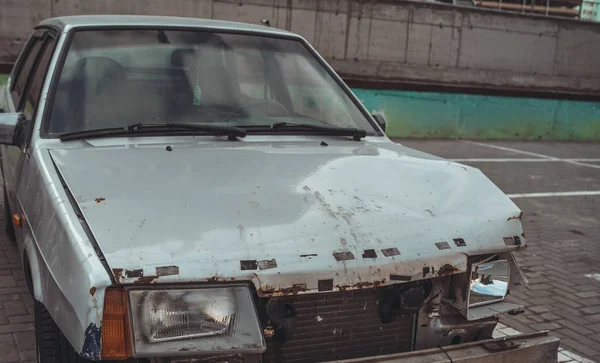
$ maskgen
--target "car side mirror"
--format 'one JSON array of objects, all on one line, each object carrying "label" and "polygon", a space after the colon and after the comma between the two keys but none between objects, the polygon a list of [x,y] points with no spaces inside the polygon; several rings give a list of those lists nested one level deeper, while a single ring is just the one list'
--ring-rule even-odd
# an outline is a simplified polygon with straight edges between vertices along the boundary
[{"label": "car side mirror", "polygon": [[373,113],[372,116],[380,127],[381,127],[384,132],[386,131],[386,125],[387,123],[385,117],[383,113]]},{"label": "car side mirror", "polygon": [[15,137],[16,131],[18,127],[25,119],[23,113],[0,113],[0,144],[11,145],[15,145]]}]

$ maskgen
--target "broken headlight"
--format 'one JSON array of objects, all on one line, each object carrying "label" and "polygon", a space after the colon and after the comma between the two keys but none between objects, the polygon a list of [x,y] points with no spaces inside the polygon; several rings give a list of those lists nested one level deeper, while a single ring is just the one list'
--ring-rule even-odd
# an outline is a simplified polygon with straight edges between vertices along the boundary
[{"label": "broken headlight", "polygon": [[508,292],[510,277],[510,268],[508,260],[495,260],[495,261],[473,264],[471,270],[471,276],[468,301],[468,308],[504,300]]},{"label": "broken headlight", "polygon": [[254,303],[250,292],[247,286],[229,286],[227,287],[152,289],[132,289],[128,290],[132,317],[134,356],[147,356],[172,355],[209,352],[214,353],[262,353],[265,349],[265,342],[260,328]]},{"label": "broken headlight", "polygon": [[442,300],[462,313],[470,321],[499,315],[503,313],[516,314],[523,311],[523,306],[506,301],[506,297],[509,293],[511,288],[526,285],[527,281],[511,253],[501,253],[503,254],[473,256],[469,258],[469,269],[467,273],[453,275],[451,284],[449,286],[448,297]]}]

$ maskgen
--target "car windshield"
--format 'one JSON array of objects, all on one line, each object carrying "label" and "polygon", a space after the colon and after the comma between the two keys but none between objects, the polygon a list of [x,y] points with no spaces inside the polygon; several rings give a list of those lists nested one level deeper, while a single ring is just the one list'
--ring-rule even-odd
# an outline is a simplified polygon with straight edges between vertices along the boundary
[{"label": "car windshield", "polygon": [[263,36],[195,31],[159,30],[93,30],[79,31],[74,34],[60,76],[47,128],[50,134],[58,134],[127,126],[134,123],[154,123],[167,124],[177,122],[212,123],[219,125],[246,127],[271,125],[277,122],[283,122],[365,129],[370,134],[376,134],[375,129],[347,94],[301,41]]}]

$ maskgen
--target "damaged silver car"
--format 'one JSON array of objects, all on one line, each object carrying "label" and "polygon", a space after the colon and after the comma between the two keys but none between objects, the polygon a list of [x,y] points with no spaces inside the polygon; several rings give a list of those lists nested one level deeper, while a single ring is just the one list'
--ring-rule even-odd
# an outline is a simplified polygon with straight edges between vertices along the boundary
[{"label": "damaged silver car", "polygon": [[518,314],[524,309],[505,300],[511,290],[527,284],[512,254],[526,246],[518,207],[478,170],[393,143],[385,135],[385,117],[370,115],[339,77],[301,36],[266,26],[183,18],[124,16],[83,16],[48,19],[36,27],[0,95],[0,134],[6,215],[21,254],[29,288],[34,297],[38,361],[43,363],[105,361],[154,362],[457,362],[547,362],[556,361],[558,340],[543,332],[501,340],[490,339],[500,313]]}]

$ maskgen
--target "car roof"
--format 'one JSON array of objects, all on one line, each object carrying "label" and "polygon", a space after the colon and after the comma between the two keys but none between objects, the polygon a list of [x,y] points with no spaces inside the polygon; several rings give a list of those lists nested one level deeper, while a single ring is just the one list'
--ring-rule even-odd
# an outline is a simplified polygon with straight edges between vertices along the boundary
[{"label": "car roof", "polygon": [[[78,16],[72,16],[58,17],[47,19],[41,22],[38,26],[51,26],[59,29],[64,32],[68,31],[75,28],[90,27],[173,27],[207,29],[213,30],[249,32],[270,35],[279,35],[301,37],[294,33],[279,29],[269,27],[262,25],[228,21],[196,18],[165,16],[120,15],[80,15]],[[257,18],[257,23],[261,20]]]}]

